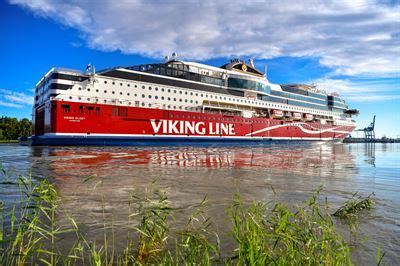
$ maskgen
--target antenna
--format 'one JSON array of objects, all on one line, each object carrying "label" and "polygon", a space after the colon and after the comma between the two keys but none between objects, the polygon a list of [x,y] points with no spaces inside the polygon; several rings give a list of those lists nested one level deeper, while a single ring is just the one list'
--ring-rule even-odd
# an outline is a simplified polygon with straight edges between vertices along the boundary
[{"label": "antenna", "polygon": [[264,64],[264,76],[267,76],[267,66],[268,65]]},{"label": "antenna", "polygon": [[172,56],[175,61],[177,57],[178,56],[176,52],[174,52],[173,51]]},{"label": "antenna", "polygon": [[169,61],[169,56],[167,54],[164,58],[165,62]]}]

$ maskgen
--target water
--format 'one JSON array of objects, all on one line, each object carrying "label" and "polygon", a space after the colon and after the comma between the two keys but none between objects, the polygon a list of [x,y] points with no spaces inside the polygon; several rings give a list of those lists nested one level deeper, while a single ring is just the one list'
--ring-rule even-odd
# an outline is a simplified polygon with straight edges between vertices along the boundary
[{"label": "water", "polygon": [[[64,209],[77,220],[83,231],[88,232],[93,239],[102,239],[102,227],[104,220],[113,221],[114,225],[124,224],[128,213],[127,203],[130,193],[142,191],[155,179],[157,186],[166,190],[172,205],[179,208],[174,224],[183,223],[179,219],[192,210],[195,205],[208,195],[208,212],[215,223],[215,229],[221,236],[222,240],[230,238],[226,231],[227,226],[226,210],[237,192],[247,203],[253,200],[270,201],[274,199],[274,191],[279,199],[292,206],[298,206],[311,195],[312,191],[320,186],[324,187],[324,193],[328,198],[331,214],[356,191],[365,196],[375,192],[377,202],[376,207],[362,216],[357,241],[352,243],[352,255],[356,264],[374,264],[378,245],[385,254],[384,261],[390,264],[397,264],[400,259],[400,161],[400,144],[345,144],[323,143],[274,143],[266,146],[248,147],[51,147],[30,147],[15,145],[0,145],[0,159],[6,169],[13,172],[14,176],[32,171],[33,176],[46,176],[52,178],[62,199]],[[17,197],[17,188],[13,185],[2,184],[0,190],[0,199],[10,207]],[[334,220],[339,231],[350,241],[347,225],[339,220]],[[88,175],[94,177],[88,182],[83,182]],[[116,230],[117,238],[125,233]],[[223,249],[229,250],[231,246],[227,245]]]}]

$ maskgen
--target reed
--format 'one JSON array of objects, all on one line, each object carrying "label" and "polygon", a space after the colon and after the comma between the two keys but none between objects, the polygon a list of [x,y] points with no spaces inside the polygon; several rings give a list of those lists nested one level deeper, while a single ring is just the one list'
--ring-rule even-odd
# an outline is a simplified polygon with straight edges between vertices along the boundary
[{"label": "reed", "polygon": [[[212,219],[206,213],[207,198],[198,204],[187,218],[184,228],[171,228],[171,221],[175,210],[171,207],[166,193],[152,185],[141,195],[132,194],[128,202],[129,213],[126,239],[114,239],[114,235],[110,237],[106,231],[114,226],[104,223],[104,242],[89,241],[80,229],[74,218],[64,214],[69,222],[61,226],[58,219],[62,210],[61,203],[54,186],[46,179],[35,181],[31,178],[19,177],[18,181],[21,191],[20,202],[10,213],[6,214],[9,218],[3,238],[0,252],[2,265],[44,264],[49,265],[130,265],[158,264],[175,265],[200,265],[223,264],[229,265],[302,264],[312,265],[319,264],[338,265],[351,264],[350,249],[340,235],[336,233],[331,217],[327,212],[326,202],[320,203],[319,190],[301,207],[293,211],[289,207],[278,201],[271,203],[255,202],[247,206],[237,195],[227,211],[231,227],[232,243],[236,248],[229,253],[234,255],[221,255],[220,238],[212,229]],[[65,234],[74,235],[75,241],[68,247],[59,248],[59,242]],[[115,241],[126,241],[125,247],[121,250],[115,249]]]}]

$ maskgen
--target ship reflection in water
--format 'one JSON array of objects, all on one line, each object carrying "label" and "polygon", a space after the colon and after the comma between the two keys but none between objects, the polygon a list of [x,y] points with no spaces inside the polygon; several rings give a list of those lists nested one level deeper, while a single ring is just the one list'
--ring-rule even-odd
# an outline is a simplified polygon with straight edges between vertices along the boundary
[{"label": "ship reflection in water", "polygon": [[[226,211],[235,194],[239,193],[244,201],[249,202],[256,200],[268,202],[273,200],[275,196],[289,205],[298,205],[308,198],[314,190],[321,186],[325,189],[322,195],[327,196],[331,213],[355,192],[365,195],[375,192],[377,199],[377,207],[371,212],[366,214],[360,226],[360,239],[368,237],[367,241],[354,247],[353,256],[358,265],[374,262],[378,244],[385,253],[386,262],[393,263],[399,259],[400,247],[400,197],[399,171],[400,144],[367,144],[299,143],[286,143],[252,147],[55,147],[14,147],[31,161],[31,168],[34,175],[50,177],[55,183],[62,199],[64,209],[77,220],[83,231],[89,232],[93,239],[101,240],[103,236],[101,228],[105,220],[121,228],[126,224],[128,213],[128,198],[133,193],[141,193],[152,181],[156,180],[156,186],[166,191],[172,206],[178,209],[172,226],[180,226],[185,216],[207,195],[209,200],[207,211],[215,223],[215,229],[224,241],[228,237]],[[339,230],[346,233],[346,224],[335,220]],[[125,236],[122,229],[115,232],[117,238]]]}]

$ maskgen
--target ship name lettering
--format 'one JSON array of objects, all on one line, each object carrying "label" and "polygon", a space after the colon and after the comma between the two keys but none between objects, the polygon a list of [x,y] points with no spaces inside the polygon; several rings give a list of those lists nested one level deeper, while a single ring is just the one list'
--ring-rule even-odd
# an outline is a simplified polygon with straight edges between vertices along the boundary
[{"label": "ship name lettering", "polygon": [[[207,134],[207,128],[205,122],[186,121],[168,120],[156,120],[152,119],[150,121],[154,134],[183,134],[190,135],[188,134],[197,135],[203,135]],[[208,125],[208,135],[235,135],[234,129],[234,125],[230,123],[216,123],[210,122]]]}]

